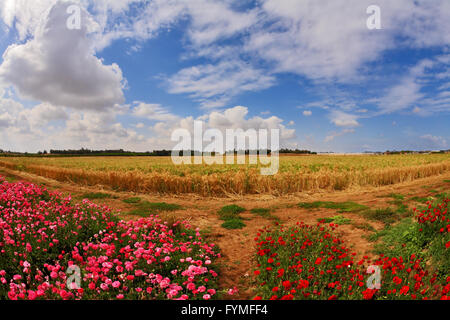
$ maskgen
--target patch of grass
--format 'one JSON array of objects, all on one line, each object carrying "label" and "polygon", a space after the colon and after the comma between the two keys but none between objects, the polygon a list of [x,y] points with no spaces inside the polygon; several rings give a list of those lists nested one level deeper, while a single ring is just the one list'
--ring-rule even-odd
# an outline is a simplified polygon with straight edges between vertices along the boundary
[{"label": "patch of grass", "polygon": [[379,208],[381,209],[369,210],[363,212],[363,213],[366,218],[370,220],[383,222],[384,224],[389,225],[393,223],[398,220],[397,219],[396,212],[391,208]]},{"label": "patch of grass", "polygon": [[135,203],[136,209],[129,212],[128,214],[133,215],[139,216],[146,217],[150,216],[152,214],[162,212],[167,212],[179,210],[183,207],[177,204],[171,204],[163,202],[157,203],[153,203],[146,201],[138,203],[136,205]]},{"label": "patch of grass", "polygon": [[421,227],[411,218],[405,218],[394,226],[389,226],[377,233],[372,238],[372,240],[377,240],[381,238],[383,242],[375,244],[374,251],[377,254],[383,253],[388,256],[399,256],[408,257],[414,253],[416,254],[421,253],[425,244],[426,240],[418,230]]},{"label": "patch of grass", "polygon": [[405,199],[404,195],[400,194],[392,193],[387,196],[395,199],[398,200],[403,200]]},{"label": "patch of grass", "polygon": [[143,208],[156,211],[175,211],[181,209],[181,206],[177,204],[171,204],[164,202],[153,203],[151,202],[145,201],[140,203],[137,205],[141,208]]},{"label": "patch of grass", "polygon": [[368,223],[352,223],[352,224],[355,228],[365,230],[365,231],[376,232],[376,230],[373,226]]},{"label": "patch of grass", "polygon": [[16,177],[8,176],[4,178],[6,179],[5,180],[10,183],[18,182],[17,181],[18,179]]},{"label": "patch of grass", "polygon": [[352,212],[358,212],[367,209],[368,207],[357,203],[351,202],[331,202],[315,201],[317,202],[307,203],[304,202],[297,205],[301,208],[310,209],[325,208],[338,210],[339,213]]},{"label": "patch of grass", "polygon": [[124,203],[131,204],[135,204],[140,202],[141,200],[141,198],[137,197],[133,197],[129,198],[122,200]]},{"label": "patch of grass", "polygon": [[229,205],[221,208],[218,213],[220,218],[220,219],[225,221],[222,225],[223,228],[228,229],[241,229],[245,227],[245,223],[242,221],[242,217],[240,217],[240,213],[241,213],[247,210],[246,209],[236,205]]},{"label": "patch of grass", "polygon": [[86,193],[80,196],[81,198],[86,199],[92,200],[101,199],[117,199],[117,197],[110,194],[98,192],[99,193]]},{"label": "patch of grass", "polygon": [[229,205],[221,208],[218,214],[222,220],[226,220],[233,219],[239,217],[239,214],[246,211],[246,209],[236,205]]},{"label": "patch of grass", "polygon": [[245,227],[245,225],[242,221],[241,219],[237,218],[233,219],[229,219],[224,222],[221,226],[226,229],[241,229]]},{"label": "patch of grass", "polygon": [[326,223],[334,223],[340,225],[344,225],[351,224],[352,222],[352,220],[341,215],[337,215],[339,216],[330,217],[330,218],[319,219],[317,220]]},{"label": "patch of grass", "polygon": [[403,202],[400,200],[389,200],[391,201],[387,201],[387,203],[398,206],[403,205]]},{"label": "patch of grass", "polygon": [[434,189],[429,190],[430,193],[439,193],[439,191]]},{"label": "patch of grass", "polygon": [[265,215],[270,214],[270,209],[264,208],[253,208],[255,209],[251,209],[250,212],[258,215]]},{"label": "patch of grass", "polygon": [[280,218],[271,214],[271,210],[266,208],[255,208],[250,210],[250,212],[256,215],[260,216],[269,220],[278,221],[276,222],[280,221]]},{"label": "patch of grass", "polygon": [[443,180],[444,183],[450,183],[450,180]]},{"label": "patch of grass", "polygon": [[429,199],[428,197],[420,197],[417,196],[410,198],[410,200],[420,203],[425,203],[430,200]]}]

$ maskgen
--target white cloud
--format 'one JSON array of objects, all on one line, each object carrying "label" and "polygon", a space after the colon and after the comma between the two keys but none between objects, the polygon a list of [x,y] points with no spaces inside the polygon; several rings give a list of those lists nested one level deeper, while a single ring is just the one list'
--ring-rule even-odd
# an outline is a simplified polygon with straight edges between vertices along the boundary
[{"label": "white cloud", "polygon": [[151,127],[156,137],[151,139],[162,148],[171,148],[176,144],[170,140],[173,130],[180,128],[186,129],[193,134],[194,120],[202,121],[204,125],[204,130],[211,128],[218,129],[225,135],[226,129],[242,129],[245,131],[249,129],[268,129],[266,130],[276,129],[280,129],[280,145],[288,145],[295,136],[295,129],[289,129],[283,124],[283,120],[275,116],[264,118],[257,116],[248,119],[248,107],[238,106],[220,111],[213,111],[200,116],[196,118],[192,117],[187,117],[171,122],[160,122]]},{"label": "white cloud", "polygon": [[312,114],[312,112],[308,110],[304,110],[306,111],[303,111],[303,115],[306,116],[311,116]]},{"label": "white cloud", "polygon": [[250,65],[238,60],[226,60],[215,64],[201,65],[184,69],[167,79],[168,89],[170,93],[179,94],[189,94],[190,97],[200,102],[203,107],[210,108],[222,107],[235,96],[246,91],[257,91],[271,87],[275,82],[275,77],[266,74],[261,70],[256,69]]},{"label": "white cloud", "polygon": [[83,13],[83,21],[81,30],[71,30],[66,27],[67,16],[66,12],[67,4],[63,2],[57,2],[42,20],[32,39],[23,44],[15,44],[8,47],[3,56],[3,62],[0,66],[0,78],[3,82],[14,85],[19,95],[23,98],[41,102],[46,102],[55,106],[65,106],[78,109],[104,109],[124,102],[122,89],[124,80],[121,69],[115,64],[107,66],[95,56],[92,47],[93,43],[88,34],[95,24],[87,13]]},{"label": "white cloud", "polygon": [[178,117],[172,114],[164,108],[159,104],[149,104],[142,102],[134,102],[135,106],[132,113],[135,117],[144,118],[151,120],[162,121],[173,121],[178,119]]},{"label": "white cloud", "polygon": [[332,123],[339,127],[355,127],[359,126],[359,124],[357,120],[359,118],[355,115],[351,114],[338,110],[333,110],[330,114],[330,118]]}]

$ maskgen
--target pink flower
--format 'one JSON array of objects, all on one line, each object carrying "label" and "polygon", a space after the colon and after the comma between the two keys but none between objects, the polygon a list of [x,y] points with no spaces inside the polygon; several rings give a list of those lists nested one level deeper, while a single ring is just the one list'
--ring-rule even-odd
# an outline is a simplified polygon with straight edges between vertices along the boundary
[{"label": "pink flower", "polygon": [[117,288],[120,287],[120,282],[118,281],[114,281],[112,284],[113,288]]},{"label": "pink flower", "polygon": [[212,297],[208,294],[205,294],[203,297],[204,300],[208,300]]},{"label": "pink flower", "polygon": [[198,286],[198,290],[201,294],[202,293],[206,291],[206,287],[204,286],[200,286],[199,288]]},{"label": "pink flower", "polygon": [[109,290],[108,289],[108,285],[106,283],[102,283],[101,285],[100,283],[100,288],[105,291]]},{"label": "pink flower", "polygon": [[17,281],[23,278],[22,277],[21,275],[14,275],[13,278],[14,281]]},{"label": "pink flower", "polygon": [[195,287],[196,287],[194,283],[191,282],[187,284],[187,289],[191,291],[195,289]]},{"label": "pink flower", "polygon": [[124,295],[123,294],[119,294],[115,297],[118,299],[123,299],[124,297]]}]

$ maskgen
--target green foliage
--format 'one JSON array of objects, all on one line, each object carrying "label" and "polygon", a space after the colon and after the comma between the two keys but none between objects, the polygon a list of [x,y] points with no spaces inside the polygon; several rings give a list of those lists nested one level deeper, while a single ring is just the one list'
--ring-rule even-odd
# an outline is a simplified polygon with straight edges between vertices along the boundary
[{"label": "green foliage", "polygon": [[304,202],[297,205],[301,208],[310,209],[325,208],[338,210],[339,213],[352,212],[358,212],[367,209],[368,207],[357,203],[351,202],[331,202],[315,201],[317,202],[307,203]]},{"label": "green foliage", "polygon": [[403,200],[406,198],[403,195],[399,194],[392,193],[387,196],[395,199],[398,200]]},{"label": "green foliage", "polygon": [[245,227],[245,225],[240,218],[236,218],[234,219],[229,219],[224,222],[221,226],[226,229],[241,229]]},{"label": "green foliage", "polygon": [[129,198],[122,200],[124,203],[131,204],[135,204],[140,202],[141,200],[141,198],[137,197],[133,197]]},{"label": "green foliage", "polygon": [[271,214],[271,210],[266,208],[253,208],[255,209],[251,209],[251,213],[255,214],[264,218],[275,221],[280,221],[280,218]]},{"label": "green foliage", "polygon": [[330,223],[341,225],[351,224],[352,222],[352,220],[341,215],[336,215],[338,216],[330,217],[331,218],[318,219],[319,222]]},{"label": "green foliage", "polygon": [[391,208],[378,208],[380,209],[368,210],[367,210],[362,213],[366,218],[370,220],[383,222],[384,224],[389,225],[393,223],[398,220],[397,219],[396,212]]},{"label": "green foliage", "polygon": [[110,194],[105,193],[101,193],[100,192],[96,193],[86,193],[80,196],[81,198],[86,199],[92,200],[99,199],[116,199],[117,197]]},{"label": "green foliage", "polygon": [[134,205],[138,208],[129,212],[130,215],[134,215],[138,216],[147,217],[156,212],[156,213],[163,212],[167,212],[179,210],[183,207],[177,204],[171,204],[163,202],[158,203],[154,203],[146,201],[142,201]]},{"label": "green foliage", "polygon": [[235,205],[229,205],[221,208],[218,214],[219,214],[220,219],[225,221],[222,225],[223,228],[230,229],[241,229],[246,226],[245,225],[242,221],[242,217],[240,217],[240,213],[246,211],[245,209],[239,206]]},{"label": "green foliage", "polygon": [[220,209],[219,214],[220,218],[223,220],[233,219],[239,216],[239,214],[246,211],[246,209],[236,205],[227,205],[229,206],[225,206]]},{"label": "green foliage", "polygon": [[352,223],[352,224],[355,228],[365,230],[365,231],[376,232],[376,230],[371,224],[367,223]]},{"label": "green foliage", "polygon": [[416,196],[411,198],[410,199],[410,200],[421,203],[425,203],[431,199],[427,197],[420,197]]},{"label": "green foliage", "polygon": [[388,226],[383,230],[377,233],[372,239],[382,239],[382,242],[375,244],[374,251],[378,254],[383,253],[388,256],[401,256],[406,259],[410,257],[412,253],[417,253],[421,252],[427,240],[419,231],[419,224],[412,218],[405,218],[394,226]]}]

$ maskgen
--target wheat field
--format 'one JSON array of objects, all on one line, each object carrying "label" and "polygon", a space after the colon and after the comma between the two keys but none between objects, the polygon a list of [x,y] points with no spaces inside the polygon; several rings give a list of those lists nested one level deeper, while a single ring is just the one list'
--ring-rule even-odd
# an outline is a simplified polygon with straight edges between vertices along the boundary
[{"label": "wheat field", "polygon": [[408,155],[332,155],[280,156],[280,169],[277,175],[269,176],[260,175],[260,165],[185,165],[177,166],[171,163],[171,157],[50,157],[30,158],[26,157],[8,158],[0,158],[0,167],[26,172],[64,182],[87,186],[100,186],[114,190],[145,193],[182,194],[192,193],[204,196],[220,196],[236,194],[266,194],[279,195],[318,190],[343,190],[371,186],[375,187],[411,181],[417,179],[445,173],[450,170],[450,154],[412,154]]}]

